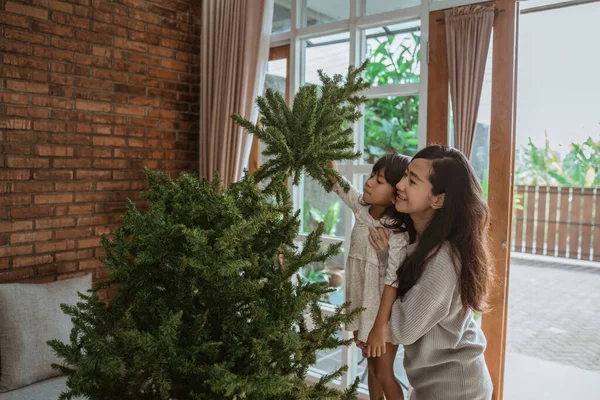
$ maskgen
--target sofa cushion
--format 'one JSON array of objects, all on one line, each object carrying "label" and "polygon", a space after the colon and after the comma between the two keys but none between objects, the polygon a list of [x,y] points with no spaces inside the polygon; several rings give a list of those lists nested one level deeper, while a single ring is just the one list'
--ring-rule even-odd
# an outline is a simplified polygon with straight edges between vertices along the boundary
[{"label": "sofa cushion", "polygon": [[86,293],[91,287],[92,280],[91,273],[87,275],[45,284],[0,284],[0,392],[13,390],[60,374],[51,368],[51,363],[61,363],[46,341],[53,339],[57,339],[68,344],[72,323],[70,318],[60,310],[60,303],[74,304],[80,300],[76,292]]},{"label": "sofa cushion", "polygon": [[[59,398],[60,394],[66,391],[66,377],[55,377],[15,390],[8,392],[0,393],[0,400],[54,400]],[[76,396],[71,399],[74,400],[83,400],[84,398]]]}]

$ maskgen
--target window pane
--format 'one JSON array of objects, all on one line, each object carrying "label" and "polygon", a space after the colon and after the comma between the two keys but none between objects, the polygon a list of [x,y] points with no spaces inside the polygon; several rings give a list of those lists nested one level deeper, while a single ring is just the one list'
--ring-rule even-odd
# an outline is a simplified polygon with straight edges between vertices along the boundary
[{"label": "window pane", "polygon": [[303,208],[303,231],[307,233],[315,229],[319,222],[324,222],[325,226],[324,235],[343,237],[345,234],[345,205],[339,197],[333,192],[327,193],[321,184],[305,176],[304,185]]},{"label": "window pane", "polygon": [[320,68],[328,75],[340,74],[345,75],[349,64],[349,35],[347,32],[338,34],[306,40],[303,43],[305,50],[305,58],[304,83],[321,84],[317,72]]},{"label": "window pane", "polygon": [[421,5],[420,4],[420,0],[398,0],[394,1],[386,0],[364,0],[366,4],[365,5],[365,15],[369,15],[382,13]]},{"label": "window pane", "polygon": [[[342,353],[345,349],[341,346],[335,349],[330,349],[317,351],[317,362],[314,367],[320,371],[327,373],[331,373],[337,371],[342,365]],[[342,331],[338,331],[337,336],[341,338]]]},{"label": "window pane", "polygon": [[330,22],[348,19],[350,14],[350,0],[305,0],[303,10],[303,26],[310,26]]},{"label": "window pane", "polygon": [[366,79],[374,86],[389,84],[410,83],[418,82],[420,73],[420,54],[421,48],[420,44],[421,34],[419,21],[405,23],[364,30],[367,40],[367,58],[370,62],[365,75]]},{"label": "window pane", "polygon": [[283,0],[276,0],[274,6],[272,26],[272,33],[278,33],[287,32],[291,30],[291,2]]},{"label": "window pane", "polygon": [[403,97],[399,96],[369,99],[365,106],[364,125],[364,144],[363,157],[366,162],[373,164],[382,156],[391,152],[412,156],[417,153],[418,141],[418,125],[419,99],[417,95]]}]

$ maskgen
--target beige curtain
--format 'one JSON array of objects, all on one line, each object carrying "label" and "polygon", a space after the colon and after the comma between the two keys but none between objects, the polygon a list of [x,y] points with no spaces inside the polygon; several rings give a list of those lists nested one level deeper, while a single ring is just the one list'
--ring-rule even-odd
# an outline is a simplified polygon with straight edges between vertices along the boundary
[{"label": "beige curtain", "polygon": [[462,7],[454,8],[445,12],[445,20],[447,39],[448,66],[453,115],[454,119],[454,146],[470,158],[471,154],[483,82],[485,67],[494,20],[494,7],[475,5]]},{"label": "beige curtain", "polygon": [[202,11],[200,89],[200,175],[212,179],[215,171],[219,171],[226,186],[239,179],[247,165],[252,141],[252,137],[242,130],[229,116],[233,113],[237,113],[254,122],[259,114],[254,101],[262,91],[269,52],[273,10],[273,0],[203,0]]}]

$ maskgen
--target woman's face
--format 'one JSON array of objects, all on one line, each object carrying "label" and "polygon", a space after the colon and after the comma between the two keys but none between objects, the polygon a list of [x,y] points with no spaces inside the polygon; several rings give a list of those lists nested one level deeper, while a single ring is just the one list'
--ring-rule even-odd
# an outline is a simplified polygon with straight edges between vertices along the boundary
[{"label": "woman's face", "polygon": [[444,195],[433,195],[432,192],[433,187],[429,179],[432,169],[432,165],[431,160],[423,159],[414,159],[408,167],[404,176],[396,186],[398,193],[395,202],[395,207],[397,211],[409,214],[412,216],[424,213],[432,213],[436,209],[442,207]]}]

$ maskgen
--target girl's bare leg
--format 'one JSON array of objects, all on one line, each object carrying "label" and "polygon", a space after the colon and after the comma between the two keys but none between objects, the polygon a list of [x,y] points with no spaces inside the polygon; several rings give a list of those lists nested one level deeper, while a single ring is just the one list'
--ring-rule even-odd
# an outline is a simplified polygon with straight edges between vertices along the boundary
[{"label": "girl's bare leg", "polygon": [[378,358],[374,358],[375,370],[375,375],[377,380],[381,386],[387,400],[403,400],[404,398],[402,388],[395,376],[393,367],[396,355],[398,349],[398,345],[394,345],[390,343],[386,343],[386,353]]}]

